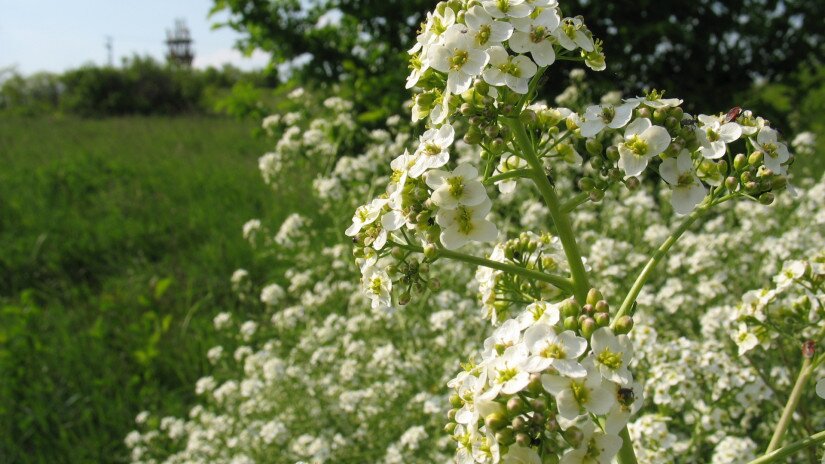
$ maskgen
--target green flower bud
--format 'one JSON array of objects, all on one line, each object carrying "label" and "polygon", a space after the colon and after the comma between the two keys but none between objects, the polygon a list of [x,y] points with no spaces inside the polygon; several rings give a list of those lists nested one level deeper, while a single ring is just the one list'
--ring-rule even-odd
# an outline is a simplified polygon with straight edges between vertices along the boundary
[{"label": "green flower bud", "polygon": [[564,317],[576,317],[579,315],[581,308],[573,298],[565,300],[561,303],[560,311]]},{"label": "green flower bud", "polygon": [[438,291],[441,287],[441,283],[439,279],[435,278],[431,278],[428,283],[428,288],[433,291]]},{"label": "green flower bud", "polygon": [[581,333],[583,337],[589,339],[593,332],[598,328],[596,322],[593,318],[587,317],[581,323],[580,333]]},{"label": "green flower bud", "polygon": [[531,442],[531,439],[529,435],[525,433],[517,433],[515,437],[515,441],[519,446],[526,447],[530,446]]},{"label": "green flower bud", "polygon": [[476,79],[474,83],[474,87],[476,92],[483,95],[487,95],[489,92],[489,84],[485,81],[482,79]]},{"label": "green flower bud", "polygon": [[748,160],[746,156],[744,154],[740,153],[734,157],[734,163],[733,161],[734,168],[738,171],[744,169],[747,164]]},{"label": "green flower bud", "polygon": [[489,430],[496,431],[501,429],[506,426],[507,420],[503,414],[495,412],[490,414],[485,417],[485,424]]},{"label": "green flower bud", "polygon": [[599,139],[591,138],[586,141],[586,151],[592,155],[596,156],[601,154],[603,150],[603,146]]},{"label": "green flower bud", "polygon": [[562,432],[562,436],[564,440],[574,448],[578,448],[581,444],[584,438],[583,432],[577,427],[573,426]]},{"label": "green flower bud", "polygon": [[484,130],[485,135],[491,139],[492,139],[498,136],[500,131],[498,126],[497,124],[493,124],[491,125],[486,127]]},{"label": "green flower bud", "polygon": [[506,446],[512,445],[515,441],[515,434],[512,429],[506,428],[499,431],[495,434],[496,441],[500,444]]},{"label": "green flower bud", "polygon": [[627,179],[626,178],[625,184],[628,189],[628,190],[633,191],[637,190],[640,186],[640,181],[637,177],[633,176],[632,176]]},{"label": "green flower bud", "polygon": [[527,426],[527,422],[525,418],[521,416],[514,418],[511,423],[512,429],[517,432],[520,432],[526,430]]},{"label": "green flower bud", "polygon": [[495,153],[501,153],[505,146],[504,140],[501,138],[495,138],[491,143],[490,147],[494,152]]},{"label": "green flower bud", "polygon": [[771,183],[771,188],[773,189],[780,190],[786,187],[787,185],[787,178],[784,176],[777,176],[772,178]]},{"label": "green flower bud", "polygon": [[531,400],[531,406],[532,410],[538,413],[544,413],[547,411],[548,407],[546,400],[542,397],[538,397]]},{"label": "green flower bud", "polygon": [[595,309],[593,305],[588,303],[589,304],[585,304],[582,308],[582,311],[583,315],[590,316],[591,316],[595,313]]},{"label": "green flower bud", "polygon": [[447,434],[452,435],[455,430],[457,426],[457,423],[453,422],[449,422],[451,423],[446,424],[444,428],[444,430]]},{"label": "green flower bud", "polygon": [[775,199],[775,198],[774,194],[770,192],[765,192],[767,193],[764,193],[758,197],[759,202],[764,205],[769,205],[773,203]]},{"label": "green flower bud", "polygon": [[533,126],[538,123],[538,118],[537,114],[533,111],[529,109],[524,109],[519,116],[520,121],[527,126]]},{"label": "green flower bud", "polygon": [[604,165],[604,163],[603,159],[599,156],[595,156],[591,158],[590,158],[589,162],[591,166],[594,170],[601,170]]},{"label": "green flower bud", "polygon": [[543,387],[541,381],[541,375],[538,373],[534,373],[530,375],[530,380],[527,387],[527,390],[535,394],[541,393],[543,391]]},{"label": "green flower bud", "polygon": [[435,261],[438,257],[437,251],[437,247],[431,243],[427,243],[423,248],[425,258],[431,262]]},{"label": "green flower bud", "polygon": [[470,145],[476,145],[480,143],[482,138],[481,132],[475,126],[471,126],[466,133],[463,138],[464,142]]},{"label": "green flower bud", "polygon": [[667,110],[662,108],[660,108],[653,111],[653,122],[656,124],[660,125],[664,122],[668,115],[667,114]]},{"label": "green flower bud", "polygon": [[593,202],[597,202],[601,201],[604,197],[604,192],[603,192],[599,190],[595,190],[590,192],[589,196],[591,201]]},{"label": "green flower bud", "polygon": [[605,327],[609,325],[610,319],[610,318],[609,314],[605,313],[596,313],[595,316],[595,321],[597,326],[601,328],[601,327]]},{"label": "green flower bud", "polygon": [[616,320],[614,327],[614,332],[616,335],[627,334],[631,331],[634,325],[634,322],[631,316],[625,315]]},{"label": "green flower bud", "polygon": [[751,181],[744,184],[745,188],[748,192],[753,192],[757,190],[758,189],[758,185],[755,181]]},{"label": "green flower bud", "polygon": [[595,306],[599,300],[603,300],[603,295],[599,290],[595,288],[591,288],[588,292],[585,303],[587,304]]},{"label": "green flower bud", "polygon": [[755,167],[759,165],[763,162],[764,158],[764,153],[761,151],[757,150],[750,154],[748,158],[748,164]]},{"label": "green flower bud", "polygon": [[608,147],[605,153],[608,159],[613,162],[617,162],[620,158],[619,150],[618,149],[616,145]]},{"label": "green flower bud", "polygon": [[514,113],[515,109],[514,105],[510,104],[505,104],[501,109],[501,114],[505,116],[510,116]]},{"label": "green flower bud", "polygon": [[447,413],[447,417],[449,421],[454,421],[455,419],[455,417],[458,411],[457,409],[449,409]]},{"label": "green flower bud", "polygon": [[582,191],[587,192],[593,189],[595,186],[593,179],[586,177],[582,178],[578,181],[578,186]]},{"label": "green flower bud", "polygon": [[572,316],[565,318],[563,324],[565,330],[577,331],[579,327],[579,325],[576,317]]},{"label": "green flower bud", "polygon": [[514,396],[508,400],[506,405],[508,413],[513,417],[518,416],[526,412],[526,404],[524,400],[517,396]]},{"label": "green flower bud", "polygon": [[450,395],[449,400],[450,404],[455,408],[461,408],[464,404],[464,402],[459,395],[454,393],[454,394]]},{"label": "green flower bud", "polygon": [[651,118],[651,114],[650,110],[646,107],[639,107],[636,112],[639,118],[645,118],[649,119]]},{"label": "green flower bud", "polygon": [[398,300],[398,304],[402,306],[408,305],[411,300],[411,296],[409,292],[408,291],[404,291],[399,295]]},{"label": "green flower bud", "polygon": [[608,313],[609,311],[609,307],[608,303],[604,300],[599,300],[595,305],[594,307],[596,312],[601,313]]},{"label": "green flower bud", "polygon": [[726,188],[732,192],[735,191],[738,186],[738,180],[734,177],[730,176],[725,179],[725,184]]},{"label": "green flower bud", "polygon": [[399,247],[393,247],[391,251],[391,252],[392,257],[399,260],[403,258],[404,256],[404,250]]},{"label": "green flower bud", "polygon": [[462,115],[466,116],[470,116],[474,114],[475,113],[475,109],[472,104],[467,103],[463,103],[460,108],[460,111]]}]

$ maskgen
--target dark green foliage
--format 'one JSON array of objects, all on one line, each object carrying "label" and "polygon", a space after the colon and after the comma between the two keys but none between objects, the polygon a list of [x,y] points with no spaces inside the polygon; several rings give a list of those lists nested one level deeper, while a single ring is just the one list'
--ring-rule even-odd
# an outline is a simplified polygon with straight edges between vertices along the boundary
[{"label": "dark green foliage", "polygon": [[[676,0],[672,1],[638,0],[599,1],[578,0],[560,3],[566,15],[582,15],[597,37],[604,38],[608,67],[605,72],[592,74],[599,89],[639,93],[645,88],[659,88],[686,100],[688,109],[709,112],[724,111],[738,102],[737,96],[750,87],[756,78],[778,81],[793,73],[800,63],[816,63],[825,53],[825,29],[818,3],[810,0]],[[436,5],[437,1],[409,0],[214,0],[213,12],[222,11],[231,14],[227,25],[244,34],[238,46],[248,51],[258,48],[272,52],[274,64],[285,63],[305,54],[312,55],[301,69],[301,77],[323,82],[342,81],[363,109],[383,109],[390,103],[396,108],[408,94],[404,89],[403,78],[407,74],[406,50],[414,44],[415,32],[425,13]],[[545,92],[551,98],[565,86],[564,64],[552,70]],[[317,28],[318,20],[336,10],[340,22]]]},{"label": "dark green foliage", "polygon": [[293,190],[274,194],[261,182],[256,158],[267,149],[267,142],[249,136],[251,125],[224,118],[131,118],[92,120],[3,117],[0,121],[0,312],[0,463],[123,462],[125,458],[124,435],[133,428],[133,417],[143,409],[184,415],[193,399],[193,384],[205,371],[205,350],[218,343],[210,319],[219,311],[231,311],[242,319],[246,310],[237,303],[229,287],[229,275],[241,265],[261,279],[279,270],[270,263],[257,262],[241,234],[241,225],[253,216],[276,228],[310,186],[297,175]]}]

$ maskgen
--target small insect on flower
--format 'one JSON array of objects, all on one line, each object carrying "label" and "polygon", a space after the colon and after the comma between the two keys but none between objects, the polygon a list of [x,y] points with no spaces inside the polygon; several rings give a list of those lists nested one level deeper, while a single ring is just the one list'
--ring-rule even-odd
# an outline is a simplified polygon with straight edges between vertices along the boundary
[{"label": "small insect on flower", "polygon": [[726,115],[725,122],[727,123],[736,121],[739,117],[743,111],[741,107],[737,106],[736,106],[731,109],[730,109]]}]

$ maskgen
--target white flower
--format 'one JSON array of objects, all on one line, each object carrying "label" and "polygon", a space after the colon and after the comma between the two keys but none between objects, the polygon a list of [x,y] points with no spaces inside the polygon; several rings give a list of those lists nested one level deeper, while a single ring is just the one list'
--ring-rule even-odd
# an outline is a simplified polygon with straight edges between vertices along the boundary
[{"label": "white flower", "polygon": [[580,446],[573,450],[567,451],[561,459],[559,464],[610,464],[622,446],[622,440],[619,436],[611,434],[606,434],[600,431],[596,431],[595,426],[590,420],[581,424],[580,428],[584,435]]},{"label": "white flower", "polygon": [[[527,166],[527,162],[523,159],[510,153],[505,153],[501,156],[496,173],[501,174],[515,170],[524,168]],[[517,183],[516,178],[496,182],[496,185],[502,194],[509,194],[516,190]]]},{"label": "white flower", "polygon": [[627,424],[631,415],[640,410],[644,402],[644,391],[642,385],[637,382],[633,382],[629,385],[625,386],[614,384],[616,401],[607,416],[604,429],[608,434],[618,434]]},{"label": "white flower", "polygon": [[626,335],[615,336],[609,328],[604,327],[597,330],[592,334],[590,341],[593,354],[593,360],[604,378],[613,382],[623,385],[629,384],[632,380],[628,367],[633,355],[632,345],[629,339]]},{"label": "white flower", "polygon": [[436,222],[442,229],[440,239],[445,248],[452,250],[459,248],[470,241],[487,242],[493,241],[497,238],[498,232],[495,224],[485,219],[492,206],[489,198],[475,206],[459,206],[455,209],[440,209],[436,216]]},{"label": "white flower", "polygon": [[444,44],[435,46],[430,52],[429,63],[434,69],[448,74],[446,90],[451,94],[462,93],[469,89],[474,77],[478,76],[487,64],[489,58],[484,51],[476,48],[473,37],[466,25],[454,24],[446,31]]},{"label": "white flower", "polygon": [[641,104],[649,107],[655,109],[674,107],[677,107],[682,104],[683,100],[676,98],[668,98],[670,99],[663,98],[663,93],[653,91],[644,97],[637,97],[624,100],[628,103],[632,103]]},{"label": "white flower", "polygon": [[414,178],[418,177],[429,169],[441,167],[449,161],[449,147],[453,144],[455,132],[451,124],[444,124],[440,128],[427,130],[419,139],[419,146],[414,155],[415,160],[409,170],[409,175]]},{"label": "white flower", "polygon": [[650,159],[662,153],[669,145],[671,141],[670,134],[662,127],[653,125],[649,119],[641,118],[633,121],[626,127],[624,141],[618,147],[620,158],[618,165],[629,176],[637,176],[645,170]]},{"label": "white flower", "polygon": [[552,366],[563,376],[574,378],[584,378],[587,374],[585,368],[578,362],[578,358],[584,353],[587,347],[586,339],[577,336],[571,331],[565,331],[557,335],[554,328],[546,324],[537,324],[525,330],[524,341],[532,355],[527,364],[527,370],[531,372],[542,372]]},{"label": "white flower", "polygon": [[594,137],[606,127],[613,129],[618,129],[625,126],[630,120],[634,110],[638,105],[638,103],[626,103],[617,107],[610,105],[597,105],[589,106],[586,110],[580,128],[582,137]]},{"label": "white flower", "polygon": [[690,213],[698,204],[702,202],[707,194],[707,190],[695,174],[693,168],[693,162],[690,154],[687,150],[683,150],[676,159],[670,158],[663,160],[660,166],[659,172],[662,177],[671,187],[673,191],[671,202],[675,212],[682,215]]},{"label": "white flower", "polygon": [[508,43],[511,49],[518,53],[530,53],[537,65],[542,67],[551,65],[555,60],[554,44],[550,39],[554,31],[559,27],[560,19],[556,9],[552,8],[536,9],[529,17],[512,20],[517,30],[513,34]]},{"label": "white flower", "polygon": [[365,293],[370,300],[372,309],[385,309],[391,307],[391,298],[392,282],[386,272],[373,266],[371,266],[363,270],[362,285]]},{"label": "white flower", "polygon": [[274,283],[269,285],[268,285],[262,289],[260,297],[261,302],[269,306],[274,306],[278,304],[284,297],[285,293],[283,289],[280,285]]},{"label": "white flower", "polygon": [[484,185],[478,179],[478,170],[468,163],[463,163],[451,172],[434,169],[426,172],[426,183],[433,190],[432,199],[435,204],[442,208],[453,209],[460,205],[471,206],[476,206],[488,198]]},{"label": "white flower", "polygon": [[582,379],[576,379],[550,374],[542,374],[541,379],[543,387],[555,397],[560,415],[565,419],[572,420],[579,416],[583,410],[600,416],[609,412],[615,401],[615,396],[599,372],[589,361],[585,367],[588,371],[587,376]]},{"label": "white flower", "polygon": [[733,338],[738,347],[738,355],[742,356],[754,348],[759,344],[759,341],[755,334],[749,331],[747,324],[743,322],[739,324],[737,332]]},{"label": "white flower", "polygon": [[825,399],[825,378],[824,378],[817,381],[815,389],[817,395],[824,399]]},{"label": "white flower", "polygon": [[803,261],[796,260],[792,261],[784,262],[782,271],[777,275],[773,279],[776,284],[776,289],[780,291],[785,289],[792,285],[795,281],[803,277],[806,271],[806,263]]},{"label": "white flower", "polygon": [[483,72],[483,78],[489,85],[500,86],[505,85],[515,92],[521,94],[527,93],[530,79],[537,73],[537,65],[524,55],[510,56],[504,48],[500,46],[493,46],[488,51],[490,67]]},{"label": "white flower", "polygon": [[469,9],[465,15],[465,22],[469,28],[475,44],[479,48],[486,48],[492,45],[500,45],[502,42],[511,38],[513,31],[513,25],[508,22],[494,20],[492,17],[483,7],[476,5]]},{"label": "white flower", "polygon": [[507,348],[502,356],[495,359],[490,366],[489,377],[493,388],[484,394],[485,398],[493,398],[500,392],[507,395],[515,394],[527,387],[530,377],[529,373],[526,369],[526,364],[529,354],[527,349],[522,343],[508,348]]},{"label": "white flower", "polygon": [[790,154],[785,144],[778,141],[778,132],[770,127],[763,127],[757,135],[756,141],[753,141],[754,146],[764,153],[764,163],[767,168],[771,169],[774,173],[779,174],[784,173],[784,169],[782,168],[781,164],[789,160]]},{"label": "white flower", "polygon": [[231,325],[231,314],[227,312],[222,312],[215,316],[213,320],[213,323],[216,330],[221,330],[226,328]]},{"label": "white flower", "polygon": [[553,34],[560,45],[566,49],[571,51],[580,48],[588,52],[593,51],[595,46],[592,38],[582,30],[584,24],[579,18],[565,18],[561,25],[555,29]]},{"label": "white flower", "polygon": [[516,319],[521,329],[524,329],[536,324],[545,324],[551,326],[557,325],[561,318],[559,304],[554,304],[543,301],[537,301],[527,306],[525,310]]},{"label": "white flower", "polygon": [[451,25],[455,24],[456,17],[455,13],[450,7],[444,8],[443,13],[436,12],[428,12],[424,29],[417,37],[416,45],[408,52],[414,54],[422,51],[426,53],[426,47],[435,43],[439,43],[442,36]]},{"label": "white flower", "polygon": [[346,235],[352,237],[359,233],[364,226],[371,224],[378,218],[382,209],[387,203],[388,200],[384,199],[376,199],[366,205],[363,205],[356,209],[356,211],[352,219],[352,224],[345,232]]},{"label": "white flower", "polygon": [[541,458],[536,451],[531,448],[521,446],[516,444],[510,447],[506,455],[502,459],[502,464],[541,464]]},{"label": "white flower", "polygon": [[698,118],[702,125],[696,129],[696,135],[701,145],[700,152],[705,158],[712,159],[718,159],[725,155],[728,143],[732,143],[740,138],[742,134],[742,129],[739,124],[732,122],[722,124],[718,118],[706,115],[699,115]]},{"label": "white flower", "polygon": [[500,19],[505,17],[518,18],[522,18],[528,16],[532,11],[532,7],[523,0],[485,0],[481,3],[484,8],[492,17]]}]

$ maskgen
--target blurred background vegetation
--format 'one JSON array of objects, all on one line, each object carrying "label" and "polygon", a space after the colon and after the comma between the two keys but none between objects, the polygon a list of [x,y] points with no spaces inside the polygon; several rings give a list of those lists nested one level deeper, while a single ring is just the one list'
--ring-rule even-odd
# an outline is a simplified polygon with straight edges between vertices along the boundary
[{"label": "blurred background vegetation", "polygon": [[[250,53],[257,48],[272,53],[272,65],[257,73],[232,68],[191,70],[136,56],[115,67],[88,66],[58,74],[19,75],[10,69],[0,70],[0,305],[0,462],[122,462],[126,451],[121,441],[142,409],[185,414],[195,380],[205,373],[204,351],[212,345],[211,317],[219,311],[245,311],[231,296],[228,277],[239,266],[265,277],[272,263],[256,263],[239,230],[253,216],[275,225],[297,206],[309,185],[301,183],[275,201],[257,173],[257,158],[267,150],[267,141],[252,136],[262,117],[281,108],[283,95],[299,85],[308,89],[305,105],[311,107],[333,92],[355,101],[363,127],[379,127],[387,116],[401,112],[405,100],[406,50],[412,45],[418,24],[435,1],[415,0],[214,0],[212,11],[229,17],[223,25],[241,32],[240,49]],[[685,99],[691,109],[720,113],[735,105],[757,110],[788,134],[809,130],[819,135],[817,158],[799,161],[819,173],[825,165],[825,75],[822,16],[812,0],[653,1],[637,0],[607,2],[577,0],[561,4],[565,11],[583,15],[596,35],[604,39],[609,69],[588,76],[596,91],[620,90],[634,95],[653,87]],[[549,101],[566,86],[569,67],[560,64],[543,90]]]}]

